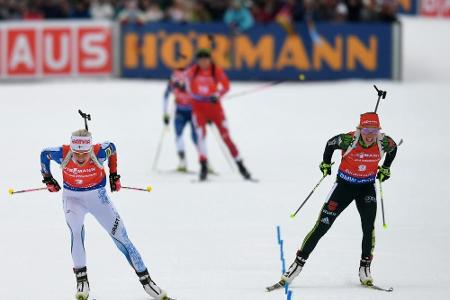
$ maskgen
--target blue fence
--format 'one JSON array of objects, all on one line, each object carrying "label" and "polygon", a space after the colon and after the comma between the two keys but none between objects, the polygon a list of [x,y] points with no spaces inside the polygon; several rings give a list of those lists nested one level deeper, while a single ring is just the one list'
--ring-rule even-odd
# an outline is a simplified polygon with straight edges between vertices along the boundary
[{"label": "blue fence", "polygon": [[122,25],[120,39],[121,47],[121,73],[124,78],[168,78],[172,69],[185,66],[192,63],[196,49],[205,47],[213,49],[213,60],[225,70],[231,79],[242,80],[298,80],[301,73],[309,80],[331,80],[351,78],[368,78],[400,79],[400,25],[387,23],[339,24],[321,23],[315,24],[297,23],[291,32],[275,24],[256,26],[244,34],[233,35],[224,24],[215,23],[206,25],[202,24],[187,25],[167,23],[151,23],[143,25]]}]

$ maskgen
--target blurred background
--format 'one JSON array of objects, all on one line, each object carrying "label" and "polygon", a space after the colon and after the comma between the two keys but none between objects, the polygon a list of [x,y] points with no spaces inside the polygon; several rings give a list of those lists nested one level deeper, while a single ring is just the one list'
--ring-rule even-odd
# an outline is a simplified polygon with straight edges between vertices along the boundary
[{"label": "blurred background", "polygon": [[202,0],[173,0],[167,1],[141,0],[0,0],[0,29],[4,35],[2,55],[3,63],[0,69],[0,78],[33,78],[93,75],[118,76],[128,78],[168,78],[172,69],[188,66],[192,61],[197,48],[212,48],[214,61],[227,71],[231,79],[246,80],[276,80],[297,81],[300,73],[310,80],[323,80],[353,78],[370,78],[401,79],[401,27],[398,18],[399,14],[447,16],[449,11],[444,1],[436,1],[434,6],[427,1],[403,0],[274,0],[263,1],[237,0],[220,1]]},{"label": "blurred background", "polygon": [[249,29],[253,24],[274,22],[282,18],[289,18],[293,21],[303,21],[307,15],[311,15],[315,20],[326,21],[374,21],[378,20],[387,21],[396,21],[396,14],[399,9],[403,11],[408,10],[412,12],[411,1],[381,0],[320,0],[316,1],[308,0],[270,0],[266,1],[256,0],[222,0],[216,1],[208,0],[69,0],[2,0],[0,4],[0,20],[31,20],[54,19],[106,19],[110,20],[117,19],[121,21],[156,22],[167,21],[179,23],[209,22],[213,21],[229,23],[229,16],[239,11],[248,18],[247,25],[241,26],[243,30]]}]

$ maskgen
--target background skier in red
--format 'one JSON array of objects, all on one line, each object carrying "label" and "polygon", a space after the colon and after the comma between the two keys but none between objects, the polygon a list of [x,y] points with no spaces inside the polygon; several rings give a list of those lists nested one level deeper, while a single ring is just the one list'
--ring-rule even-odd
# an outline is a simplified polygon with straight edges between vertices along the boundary
[{"label": "background skier in red", "polygon": [[201,168],[200,173],[200,180],[206,180],[208,172],[207,156],[205,139],[206,135],[206,125],[210,122],[214,123],[218,129],[223,140],[230,152],[238,167],[240,173],[245,179],[250,180],[251,176],[243,163],[236,146],[230,137],[226,118],[220,101],[223,96],[229,91],[230,85],[228,78],[222,69],[217,66],[211,59],[211,53],[209,49],[198,49],[196,56],[197,62],[186,71],[188,83],[188,89],[193,101],[192,101],[194,117],[194,122],[197,130],[198,138],[198,148],[200,159]]}]

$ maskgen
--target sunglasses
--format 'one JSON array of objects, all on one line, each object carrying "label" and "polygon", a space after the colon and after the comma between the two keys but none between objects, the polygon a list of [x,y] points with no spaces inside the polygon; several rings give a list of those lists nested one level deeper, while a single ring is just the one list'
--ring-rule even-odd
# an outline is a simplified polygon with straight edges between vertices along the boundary
[{"label": "sunglasses", "polygon": [[86,154],[90,154],[90,153],[92,149],[91,147],[91,149],[82,151],[71,149],[72,153],[80,155]]},{"label": "sunglasses", "polygon": [[211,58],[211,55],[207,53],[201,53],[196,56],[198,59],[203,58]]},{"label": "sunglasses", "polygon": [[361,132],[364,134],[378,134],[380,131],[380,129],[378,128],[361,128]]}]

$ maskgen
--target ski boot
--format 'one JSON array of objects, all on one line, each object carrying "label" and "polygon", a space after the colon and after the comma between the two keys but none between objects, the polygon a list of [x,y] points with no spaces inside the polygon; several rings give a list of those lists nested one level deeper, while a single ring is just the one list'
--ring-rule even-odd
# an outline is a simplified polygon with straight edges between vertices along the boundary
[{"label": "ski boot", "polygon": [[281,276],[281,281],[283,281],[288,284],[290,284],[300,273],[306,261],[306,259],[301,256],[301,254],[300,250],[298,251],[297,251],[295,260],[291,265],[287,271]]},{"label": "ski boot", "polygon": [[199,180],[201,181],[205,181],[207,180],[208,172],[208,164],[206,160],[202,160],[201,162],[200,160],[200,169]]},{"label": "ski boot", "polygon": [[185,157],[185,152],[181,151],[179,153],[178,151],[179,160],[179,164],[176,171],[186,173],[187,171],[187,163]]},{"label": "ski boot", "polygon": [[286,272],[281,276],[281,280],[278,282],[270,286],[266,287],[266,291],[269,292],[279,289],[284,288],[286,285],[291,283],[294,279],[294,278],[298,276],[302,269],[306,261],[306,259],[301,256],[300,250],[298,250],[296,256],[295,261],[294,261]]},{"label": "ski boot", "polygon": [[213,175],[218,175],[218,173],[217,173],[209,162],[208,160],[207,164],[208,174]]},{"label": "ski boot", "polygon": [[238,169],[241,175],[247,180],[252,180],[251,175],[248,171],[244,165],[242,160],[237,160],[236,163],[238,167]]},{"label": "ski boot", "polygon": [[136,272],[143,287],[149,296],[156,300],[172,300],[174,299],[168,297],[165,291],[160,288],[156,284],[151,278],[148,272],[148,270],[146,270],[142,272]]},{"label": "ski boot", "polygon": [[371,286],[373,285],[373,279],[371,275],[370,264],[371,266],[372,257],[370,256],[366,256],[368,257],[362,257],[360,261],[359,274],[359,278],[362,285]]},{"label": "ski boot", "polygon": [[88,268],[85,267],[77,269],[74,268],[73,270],[75,274],[77,283],[77,292],[75,296],[75,300],[86,300],[88,299],[90,290],[87,275],[87,269]]}]

